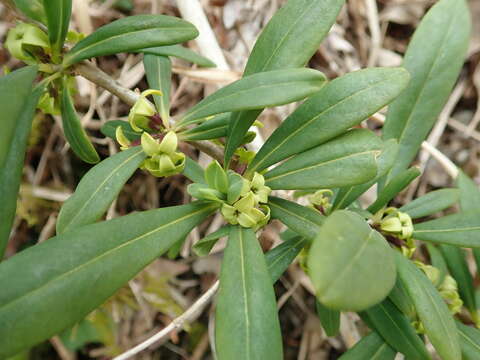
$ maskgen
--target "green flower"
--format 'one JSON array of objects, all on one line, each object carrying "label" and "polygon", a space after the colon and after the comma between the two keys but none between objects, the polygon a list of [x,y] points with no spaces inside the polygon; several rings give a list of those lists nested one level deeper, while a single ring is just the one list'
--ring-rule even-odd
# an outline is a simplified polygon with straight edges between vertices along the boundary
[{"label": "green flower", "polygon": [[120,144],[120,148],[121,150],[125,150],[129,148],[131,144],[131,142],[124,134],[123,130],[121,126],[118,126],[115,133],[117,142]]},{"label": "green flower", "polygon": [[413,224],[411,219],[409,215],[405,213],[401,212],[394,208],[389,208],[384,213],[388,215],[380,221],[380,229],[385,232],[398,237],[400,239],[406,240],[411,238],[413,233]]},{"label": "green flower", "polygon": [[151,130],[149,126],[150,121],[150,117],[156,114],[156,110],[155,107],[146,97],[153,94],[162,96],[162,91],[149,89],[141,93],[140,97],[138,99],[134,105],[130,110],[128,120],[133,130],[139,132],[146,130]]},{"label": "green flower", "polygon": [[332,205],[330,201],[331,197],[333,197],[333,193],[331,190],[327,189],[317,190],[313,195],[309,195],[308,199],[310,203],[310,207],[315,209],[318,210],[320,209],[324,211],[324,212],[328,212]]},{"label": "green flower", "polygon": [[49,44],[48,37],[41,29],[34,25],[25,23],[19,23],[17,26],[9,30],[6,41],[4,45],[15,58],[22,60],[28,64],[33,64],[37,63],[38,55],[49,52]]},{"label": "green flower", "polygon": [[221,212],[227,222],[233,225],[239,224],[243,227],[257,229],[266,225],[270,217],[270,209],[264,205],[260,207],[264,210],[263,211],[255,207],[255,201],[253,193],[250,192],[232,205],[224,203],[221,208]]},{"label": "green flower", "polygon": [[141,145],[144,151],[149,157],[142,163],[142,168],[148,171],[153,175],[157,177],[164,177],[173,175],[182,172],[185,166],[185,155],[180,152],[176,152],[178,144],[178,139],[176,134],[172,131],[167,133],[160,143],[154,139],[151,135],[146,132],[143,133],[141,137]]},{"label": "green flower", "polygon": [[252,180],[250,185],[252,193],[253,193],[256,204],[261,203],[267,203],[268,201],[268,197],[272,191],[270,187],[266,186],[265,185],[265,181],[264,177],[260,174],[259,173],[255,173]]}]

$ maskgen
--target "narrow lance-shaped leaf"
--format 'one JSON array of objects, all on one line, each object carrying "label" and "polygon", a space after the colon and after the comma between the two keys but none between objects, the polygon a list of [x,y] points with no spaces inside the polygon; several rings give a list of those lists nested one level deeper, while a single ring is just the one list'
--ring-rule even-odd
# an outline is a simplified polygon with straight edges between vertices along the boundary
[{"label": "narrow lance-shaped leaf", "polygon": [[32,19],[42,23],[46,23],[46,18],[45,11],[42,0],[13,0],[16,7],[28,17]]},{"label": "narrow lance-shaped leaf", "polygon": [[[304,66],[317,50],[322,41],[328,33],[343,5],[346,0],[324,0],[320,1],[300,0],[289,0],[271,19],[257,40],[247,63],[244,76],[277,69],[290,68],[295,68]],[[255,111],[244,111],[233,114],[229,129],[225,155],[225,165],[227,166],[237,147],[242,144],[242,140],[250,127],[261,112],[261,110]]]},{"label": "narrow lance-shaped leaf", "polygon": [[409,318],[414,318],[416,314],[414,305],[409,296],[405,288],[397,276],[397,279],[395,285],[389,294],[388,298],[400,311],[402,313]]},{"label": "narrow lance-shaped leaf", "polygon": [[[460,207],[463,212],[474,212],[480,215],[480,190],[475,182],[467,176],[464,172],[460,170],[456,182],[456,184],[460,192]],[[474,247],[473,251],[474,257],[477,265],[477,269],[480,269],[480,249]]]},{"label": "narrow lance-shaped leaf", "polygon": [[172,45],[168,46],[164,46],[158,47],[148,48],[137,50],[137,52],[154,55],[161,56],[171,56],[179,58],[200,66],[203,67],[213,67],[217,66],[210,60],[192,51],[187,48],[180,45]]},{"label": "narrow lance-shaped leaf", "polygon": [[180,136],[187,141],[192,140],[204,140],[217,139],[223,137],[227,135],[228,126],[230,119],[230,113],[223,114],[217,115],[201,124],[190,129],[181,134]]},{"label": "narrow lance-shaped leaf", "polygon": [[198,119],[217,114],[247,109],[256,109],[285,104],[300,100],[317,91],[325,84],[325,78],[322,73],[311,69],[290,69],[286,70],[278,70],[260,73],[245,77],[222,88],[206,98],[189,110],[183,117],[179,124],[184,125],[194,122]]},{"label": "narrow lance-shaped leaf", "polygon": [[220,238],[228,236],[230,232],[232,225],[227,224],[223,226],[216,231],[207,235],[194,244],[193,249],[196,255],[201,256],[205,256],[209,254],[209,253]]},{"label": "narrow lance-shaped leaf", "polygon": [[170,102],[171,80],[171,62],[169,58],[164,56],[159,56],[146,54],[144,57],[143,62],[149,86],[152,89],[160,90],[163,95],[153,95],[155,104],[160,115],[164,122],[168,122],[170,117]]},{"label": "narrow lance-shaped leaf", "polygon": [[81,124],[73,103],[68,86],[65,79],[62,91],[61,109],[63,129],[66,138],[75,154],[84,161],[88,163],[97,163],[100,159],[98,154]]},{"label": "narrow lance-shaped leaf", "polygon": [[124,185],[134,172],[140,165],[146,156],[141,147],[134,147],[116,154],[104,160],[89,170],[81,180],[72,196],[65,202],[60,211],[56,225],[57,234],[61,234],[67,231],[83,225],[89,224],[99,220],[118,195]]},{"label": "narrow lance-shaped leaf", "polygon": [[305,246],[307,242],[305,239],[300,236],[296,236],[282,243],[266,253],[265,256],[267,267],[271,277],[273,284],[277,281]]},{"label": "narrow lance-shaped leaf", "polygon": [[311,97],[300,106],[278,127],[265,143],[250,164],[248,172],[260,171],[292,155],[297,154],[321,144],[343,133],[350,128],[358,124],[393,100],[407,85],[409,78],[408,72],[401,68],[372,68],[353,72],[332,81]]},{"label": "narrow lance-shaped leaf", "polygon": [[449,245],[440,245],[440,249],[445,259],[451,274],[457,283],[460,296],[469,311],[476,316],[477,307],[475,297],[475,289],[473,283],[473,279],[468,267],[465,257],[465,252],[461,249],[457,247]]},{"label": "narrow lance-shaped leaf", "polygon": [[418,27],[409,45],[402,65],[411,73],[412,80],[403,93],[390,105],[384,129],[384,135],[385,139],[395,138],[399,140],[401,157],[399,157],[390,175],[394,176],[406,169],[415,156],[425,138],[435,122],[445,103],[461,69],[468,47],[471,24],[469,11],[465,0],[441,0],[431,8]]},{"label": "narrow lance-shaped leaf", "polygon": [[67,36],[72,8],[72,0],[43,0],[47,21],[49,39],[55,56],[57,56],[61,53],[66,36]]},{"label": "narrow lance-shaped leaf", "polygon": [[463,360],[475,360],[478,358],[478,354],[480,354],[480,331],[473,327],[465,325],[458,321],[456,321],[460,342]]},{"label": "narrow lance-shaped leaf", "polygon": [[430,192],[408,203],[400,208],[399,210],[408,214],[413,219],[419,218],[431,215],[443,210],[457,203],[459,199],[459,189],[442,189]]},{"label": "narrow lance-shaped leaf", "polygon": [[422,340],[417,334],[410,321],[404,314],[402,314],[390,300],[386,299],[381,303],[367,310],[360,316],[366,320],[383,339],[392,347],[403,354],[409,359],[428,360],[431,358]]},{"label": "narrow lance-shaped leaf", "polygon": [[421,174],[420,170],[416,167],[413,167],[395,176],[383,189],[382,189],[374,203],[369,206],[367,210],[372,213],[376,213],[397,195],[402,191],[415,179]]},{"label": "narrow lance-shaped leaf", "polygon": [[213,212],[215,208],[211,204],[193,203],[188,205],[159,209],[133,214],[107,221],[78,228],[27,249],[0,264],[0,285],[3,289],[0,296],[0,357],[4,358],[13,355],[38,343],[75,324],[97,307],[148,264],[189,233],[191,229]]},{"label": "narrow lance-shaped leaf", "polygon": [[385,175],[390,170],[394,163],[398,153],[398,144],[395,139],[391,139],[384,142],[381,154],[377,158],[377,165],[378,169],[376,177],[368,183],[358,185],[351,187],[340,188],[336,194],[333,205],[333,210],[346,208],[350,205],[375,184],[377,183],[379,179]]},{"label": "narrow lance-shaped leaf", "polygon": [[[17,202],[17,195],[20,184],[29,134],[36,106],[40,97],[44,91],[44,87],[37,87],[32,91],[33,82],[37,73],[37,67],[27,67],[0,78],[0,103],[2,107],[2,114],[0,120],[9,133],[10,139],[1,135],[0,144],[0,198],[2,202],[0,209],[0,261],[1,261],[10,235],[11,227],[14,221]],[[23,95],[23,98],[16,98]]]},{"label": "narrow lance-shaped leaf", "polygon": [[220,287],[217,301],[215,330],[216,338],[216,348],[219,359],[235,359],[254,360],[266,359],[279,360],[283,359],[282,343],[275,296],[271,279],[262,250],[252,230],[235,226],[231,230],[224,256],[220,279]]},{"label": "narrow lance-shaped leaf", "polygon": [[186,157],[185,167],[183,171],[183,174],[190,180],[195,183],[200,183],[204,184],[205,182],[204,169],[194,160],[189,157]]},{"label": "narrow lance-shaped leaf", "polygon": [[76,44],[64,58],[63,65],[66,67],[88,58],[138,50],[142,48],[176,44],[190,40],[198,36],[198,32],[192,24],[178,18],[161,15],[136,15],[117,20],[100,28],[90,35]]},{"label": "narrow lance-shaped leaf", "polygon": [[414,224],[414,230],[413,237],[419,240],[464,247],[480,247],[480,218],[478,212],[472,212],[468,212],[450,215],[440,218],[428,221],[422,223]]},{"label": "narrow lance-shaped leaf", "polygon": [[310,241],[316,237],[325,220],[325,217],[317,211],[287,200],[275,197],[269,197],[269,201],[268,205],[271,210],[271,218],[279,220],[289,228],[304,237]]},{"label": "narrow lance-shaped leaf", "polygon": [[340,320],[341,312],[337,310],[333,310],[328,308],[318,301],[315,302],[316,308],[316,312],[320,320],[321,325],[328,337],[332,337],[338,335],[340,327]]},{"label": "narrow lance-shaped leaf", "polygon": [[129,123],[129,122],[122,120],[112,120],[106,122],[101,128],[100,130],[102,134],[112,139],[112,140],[116,140],[116,130],[119,125],[122,129],[123,133],[128,140],[133,141],[141,139],[141,133],[135,132]]},{"label": "narrow lance-shaped leaf", "polygon": [[339,360],[358,360],[362,359],[377,360],[395,360],[396,353],[377,333],[373,332],[368,335],[364,337],[358,342],[350,349],[339,358]]},{"label": "narrow lance-shaped leaf", "polygon": [[440,271],[438,282],[439,284],[443,282],[445,276],[449,274],[448,266],[442,253],[437,246],[429,243],[427,244],[427,248],[430,258],[430,263]]},{"label": "narrow lance-shaped leaf", "polygon": [[309,273],[316,291],[317,299],[327,307],[339,310],[360,311],[372,306],[383,300],[394,286],[396,277],[395,262],[388,244],[381,234],[371,228],[361,216],[349,211],[341,210],[333,213],[325,221],[313,243],[308,256],[308,263]]},{"label": "narrow lance-shaped leaf", "polygon": [[401,254],[395,251],[395,258],[397,266],[398,275],[414,304],[418,315],[425,329],[426,334],[442,359],[447,360],[461,360],[461,354],[459,340],[456,331],[455,323],[446,304],[430,280],[410,261]]},{"label": "narrow lance-shaped leaf", "polygon": [[382,147],[382,141],[368,130],[352,130],[346,134],[310,150],[295,156],[265,174],[266,185],[274,189],[316,189],[338,187],[354,185],[366,182],[374,178],[377,173],[377,164],[376,159]]}]

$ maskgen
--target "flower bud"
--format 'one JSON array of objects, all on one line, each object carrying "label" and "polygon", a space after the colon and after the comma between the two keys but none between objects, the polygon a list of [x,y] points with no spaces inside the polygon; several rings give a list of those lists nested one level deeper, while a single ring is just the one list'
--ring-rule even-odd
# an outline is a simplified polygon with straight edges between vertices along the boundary
[{"label": "flower bud", "polygon": [[250,186],[252,193],[253,193],[256,204],[261,203],[267,203],[268,201],[268,196],[269,196],[271,192],[271,188],[267,186],[265,186],[265,181],[264,177],[260,174],[259,173],[255,173],[251,182]]},{"label": "flower bud", "polygon": [[161,95],[163,94],[158,90],[153,90],[149,89],[141,93],[139,98],[130,110],[128,120],[131,126],[134,131],[140,132],[144,130],[150,130],[149,125],[150,121],[150,117],[156,114],[156,110],[155,107],[146,97],[152,94]]}]

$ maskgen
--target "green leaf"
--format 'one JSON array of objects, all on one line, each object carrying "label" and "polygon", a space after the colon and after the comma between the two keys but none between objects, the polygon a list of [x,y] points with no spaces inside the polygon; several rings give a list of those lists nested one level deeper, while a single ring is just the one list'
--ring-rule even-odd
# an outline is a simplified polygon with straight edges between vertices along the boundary
[{"label": "green leaf", "polygon": [[289,228],[307,239],[311,240],[316,237],[325,220],[325,217],[317,211],[287,200],[275,197],[269,197],[269,201],[268,205],[271,211],[271,218],[279,220]]},{"label": "green leaf", "polygon": [[107,221],[78,228],[27,249],[0,264],[0,285],[3,289],[0,296],[0,358],[4,358],[45,340],[79,321],[103,302],[147,265],[188,234],[192,228],[201,222],[216,209],[212,204],[194,203],[188,205],[152,210],[133,214]]},{"label": "green leaf", "polygon": [[61,54],[64,42],[66,38],[68,31],[72,8],[72,0],[43,0],[47,21],[49,40],[52,47],[54,56],[57,56]]},{"label": "green leaf", "polygon": [[207,184],[210,188],[215,189],[225,194],[228,192],[229,182],[226,173],[222,167],[218,162],[219,161],[213,160],[207,167],[205,171],[205,180]]},{"label": "green leaf", "polygon": [[327,307],[338,310],[361,311],[378,303],[383,300],[394,286],[396,277],[395,264],[389,245],[379,233],[370,227],[362,217],[350,211],[342,210],[335,212],[326,219],[312,245],[308,258],[309,274],[315,287],[317,299]]},{"label": "green leaf", "polygon": [[413,303],[408,295],[405,288],[402,283],[397,277],[395,285],[389,294],[388,299],[406,316],[411,319],[415,318],[416,314],[415,308]]},{"label": "green leaf", "polygon": [[251,163],[248,172],[260,171],[292,155],[297,154],[321,144],[343,133],[350,128],[358,124],[382,108],[394,99],[407,85],[409,78],[408,72],[401,68],[372,68],[353,72],[332,81],[307,100],[282,123],[267,140]]},{"label": "green leaf", "polygon": [[[23,170],[25,154],[27,148],[28,138],[37,103],[44,90],[44,87],[37,87],[32,92],[33,82],[37,72],[37,67],[28,67],[19,71],[15,71],[9,75],[0,78],[0,103],[2,106],[2,115],[0,115],[0,120],[10,134],[10,139],[3,137],[3,131],[1,137],[0,168],[0,199],[2,199],[2,205],[0,209],[0,262],[3,256],[10,235],[11,227],[14,221],[17,202],[17,197]],[[10,95],[20,96],[24,94],[26,89],[29,89],[24,98],[18,99]],[[7,147],[3,148],[4,144],[8,140]],[[16,84],[11,87],[12,82]]]},{"label": "green leaf", "polygon": [[165,46],[149,48],[141,49],[136,51],[141,53],[162,56],[171,56],[179,58],[200,66],[201,67],[213,67],[217,66],[210,60],[192,51],[187,48],[180,45],[172,45],[170,46]]},{"label": "green leaf", "polygon": [[102,134],[116,141],[116,130],[119,125],[121,127],[126,138],[131,141],[140,140],[141,134],[133,130],[131,126],[127,121],[121,120],[112,120],[106,122],[101,128],[100,130]]},{"label": "green leaf", "polygon": [[206,98],[193,107],[185,114],[180,122],[181,126],[194,122],[199,119],[212,115],[233,111],[265,108],[289,103],[303,99],[309,95],[319,90],[325,83],[326,78],[321,72],[311,69],[289,69],[285,70],[278,70],[260,73],[245,77],[222,88]]},{"label": "green leaf", "polygon": [[431,358],[423,342],[411,324],[409,319],[397,309],[390,300],[386,299],[381,303],[367,310],[362,314],[362,318],[366,316],[368,320],[367,322],[372,325],[375,331],[382,336],[389,345],[399,352],[403,353],[409,359],[427,360]]},{"label": "green leaf", "polygon": [[[244,76],[267,71],[278,69],[303,67],[314,54],[334,23],[343,5],[346,0],[324,0],[320,1],[300,0],[289,0],[271,19],[257,40],[247,63]],[[262,111],[245,111],[233,114],[229,129],[225,155],[225,165],[227,166],[237,147],[241,145],[244,137],[250,127],[261,112]]]},{"label": "green leaf", "polygon": [[187,130],[181,135],[186,141],[199,140],[204,140],[217,139],[221,137],[225,137],[227,134],[228,125],[230,120],[230,113],[223,114],[217,115],[199,125]]},{"label": "green leaf", "polygon": [[477,329],[470,326],[465,325],[458,321],[456,321],[460,342],[463,360],[476,360],[480,352],[480,331]]},{"label": "green leaf", "polygon": [[414,304],[418,315],[425,329],[426,334],[442,359],[447,360],[461,360],[461,354],[459,340],[456,331],[455,323],[446,304],[434,286],[421,270],[417,268],[414,264],[398,252],[395,252],[395,258],[397,266],[398,275]]},{"label": "green leaf", "polygon": [[57,234],[61,234],[65,232],[81,226],[93,223],[100,219],[118,195],[126,182],[140,165],[146,156],[141,147],[137,146],[116,154],[104,160],[89,170],[83,177],[79,183],[73,195],[63,204],[58,217],[56,225]]},{"label": "green leaf", "polygon": [[230,232],[231,225],[225,225],[221,227],[221,228],[214,232],[209,234],[203,238],[193,245],[193,250],[197,256],[207,256],[220,238],[228,236]]},{"label": "green leaf", "polygon": [[402,191],[415,179],[422,173],[417,167],[413,167],[397,175],[391,179],[378,195],[378,196],[374,203],[369,206],[367,210],[374,214],[389,203],[392,199]]},{"label": "green leaf", "polygon": [[459,198],[459,193],[458,189],[455,189],[442,189],[430,192],[416,199],[401,207],[399,210],[408,214],[413,219],[424,217],[434,214],[447,208],[458,202]]},{"label": "green leaf", "polygon": [[374,178],[377,173],[377,165],[376,158],[382,147],[382,141],[368,130],[352,130],[346,134],[310,150],[293,157],[265,174],[266,185],[274,189],[316,189],[349,186],[366,182]]},{"label": "green leaf", "polygon": [[378,169],[376,177],[368,183],[358,185],[351,187],[340,188],[335,197],[333,205],[333,210],[346,208],[350,205],[375,184],[391,169],[398,153],[398,145],[395,139],[391,139],[384,142],[382,152],[377,158],[377,163]]},{"label": "green leaf", "polygon": [[402,65],[411,73],[412,80],[403,93],[390,105],[383,133],[385,139],[395,138],[399,140],[401,154],[391,172],[391,176],[398,174],[407,168],[415,156],[425,138],[434,124],[448,97],[462,67],[468,47],[471,24],[468,7],[464,0],[441,0],[431,8],[418,27],[409,45]]},{"label": "green leaf", "polygon": [[476,313],[477,309],[475,297],[475,290],[472,276],[470,272],[465,258],[465,254],[463,250],[457,247],[449,245],[440,245],[439,247],[447,264],[451,274],[457,283],[460,296],[468,310],[472,313]]},{"label": "green leaf", "polygon": [[18,119],[23,112],[26,101],[31,95],[33,84],[37,74],[38,66],[28,66],[12,72],[4,76],[0,77],[0,106],[2,110],[0,114],[0,122],[2,125],[2,130],[0,133],[0,169],[2,168],[10,150],[10,145],[14,138],[18,127]]},{"label": "green leaf", "polygon": [[145,54],[143,60],[144,66],[149,88],[159,90],[162,92],[162,96],[153,94],[153,98],[158,112],[163,120],[168,120],[170,117],[170,103],[171,81],[171,62],[168,57]]},{"label": "green leaf", "polygon": [[450,245],[465,247],[480,247],[480,217],[477,211],[450,215],[440,218],[428,221],[422,223],[414,224],[414,231],[413,236],[415,239]]},{"label": "green leaf", "polygon": [[285,241],[279,245],[269,251],[265,255],[266,262],[273,284],[277,281],[305,246],[307,242],[303,237],[299,236],[294,237]]},{"label": "green leaf", "polygon": [[373,332],[368,335],[364,337],[350,349],[339,358],[339,360],[359,360],[363,359],[376,360],[395,360],[396,353],[377,333]]},{"label": "green leaf", "polygon": [[337,310],[333,310],[326,307],[322,304],[316,300],[316,312],[320,320],[321,325],[328,337],[333,337],[338,335],[340,327],[340,317],[341,313]]},{"label": "green leaf", "polygon": [[44,6],[41,0],[12,0],[17,8],[28,17],[41,23],[46,23],[46,18]]},{"label": "green leaf", "polygon": [[174,44],[184,42],[192,39],[198,36],[198,32],[192,24],[178,18],[161,15],[135,15],[117,20],[100,28],[90,35],[76,44],[65,57],[63,64],[66,67],[89,58],[125,52],[135,51],[143,48]]},{"label": "green leaf", "polygon": [[282,342],[275,297],[272,282],[262,250],[252,230],[235,226],[231,230],[224,256],[220,279],[220,287],[217,301],[215,330],[216,338],[216,348],[219,359],[230,359],[255,360],[266,359],[279,360],[283,359],[282,348]]},{"label": "green leaf", "polygon": [[442,253],[435,245],[429,243],[425,245],[427,245],[427,249],[430,257],[430,261],[432,265],[438,269],[440,271],[438,283],[440,284],[444,281],[445,276],[449,274],[448,266]]},{"label": "green leaf", "polygon": [[186,157],[185,167],[183,171],[183,174],[190,180],[195,183],[200,183],[205,184],[204,170],[197,162],[193,160],[189,157]]},{"label": "green leaf", "polygon": [[63,129],[65,136],[73,151],[79,158],[88,163],[94,164],[101,160],[99,156],[85,131],[82,126],[79,118],[75,110],[68,86],[65,79],[62,94],[61,108]]}]

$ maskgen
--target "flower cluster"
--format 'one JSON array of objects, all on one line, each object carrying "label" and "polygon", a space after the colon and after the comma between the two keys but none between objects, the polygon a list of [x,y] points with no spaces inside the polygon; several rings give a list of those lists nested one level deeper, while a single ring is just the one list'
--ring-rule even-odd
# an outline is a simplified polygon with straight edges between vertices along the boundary
[{"label": "flower cluster", "polygon": [[188,190],[189,194],[198,199],[210,201],[218,202],[223,216],[227,222],[233,225],[239,224],[243,227],[257,229],[261,228],[267,223],[270,218],[270,208],[266,205],[271,189],[265,183],[264,177],[260,173],[255,173],[252,179],[248,180],[232,170],[225,171],[216,160],[209,165],[205,171],[205,184],[197,183],[189,185]]},{"label": "flower cluster", "polygon": [[[129,116],[129,122],[132,129],[137,132],[142,133],[141,138],[141,145],[143,150],[148,157],[142,164],[141,168],[149,172],[156,177],[164,177],[173,175],[182,172],[185,166],[186,157],[183,153],[177,152],[178,144],[178,137],[174,131],[167,131],[169,125],[164,123],[162,127],[156,127],[165,131],[158,135],[158,140],[147,131],[152,131],[151,120],[157,113],[153,104],[145,98],[151,94],[162,95],[160,91],[156,90],[146,90],[141,95],[130,111]],[[124,134],[121,126],[116,128],[116,138],[120,145],[122,150],[129,148],[133,144]]]},{"label": "flower cluster", "polygon": [[47,34],[38,27],[34,25],[25,23],[19,23],[16,27],[12,28],[8,33],[5,43],[5,48],[16,58],[23,61],[28,64],[34,64],[40,62],[41,57],[50,52],[50,47]]},{"label": "flower cluster", "polygon": [[411,258],[416,249],[415,243],[412,237],[414,228],[413,227],[413,223],[411,217],[407,214],[399,211],[395,208],[391,207],[381,211],[379,223],[380,230],[384,233],[405,241],[405,245],[402,247],[402,251],[405,256]]}]

